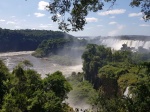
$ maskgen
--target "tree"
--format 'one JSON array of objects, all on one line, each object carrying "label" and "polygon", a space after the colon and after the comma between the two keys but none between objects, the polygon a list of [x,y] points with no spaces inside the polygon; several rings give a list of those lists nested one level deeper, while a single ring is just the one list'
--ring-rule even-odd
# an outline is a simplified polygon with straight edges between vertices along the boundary
[{"label": "tree", "polygon": [[27,67],[33,67],[33,64],[28,60],[23,60],[25,61],[21,61],[19,64],[19,66],[23,67],[23,68],[27,69]]},{"label": "tree", "polygon": [[3,102],[3,100],[4,96],[7,91],[6,81],[8,80],[8,76],[9,72],[8,74],[8,69],[2,61],[0,59],[0,110]]},{"label": "tree", "polygon": [[86,80],[88,80],[90,83],[94,84],[95,80],[97,79],[98,69],[105,65],[106,65],[107,61],[111,61],[111,59],[112,53],[110,48],[105,48],[104,46],[100,46],[93,44],[88,44],[86,48],[86,51],[83,53],[82,58],[84,60],[83,63],[83,70],[85,74],[84,76]]},{"label": "tree", "polygon": [[50,75],[50,74],[46,76],[43,80],[40,76],[36,71],[30,69],[26,70],[25,70],[20,66],[19,65],[13,70],[12,74],[8,74],[12,76],[7,78],[7,69],[1,61],[0,62],[0,112],[66,112],[66,109],[68,109],[68,105],[62,102],[65,100],[65,99],[68,93],[71,89],[70,85],[62,74],[62,73],[58,71]]},{"label": "tree", "polygon": [[50,75],[48,73],[47,77],[43,80],[44,86],[43,84],[44,88],[44,91],[48,92],[49,91],[53,91],[57,97],[61,98],[62,100],[62,101],[67,97],[67,93],[72,89],[70,85],[62,74],[63,73],[58,71]]},{"label": "tree", "polygon": [[[70,31],[70,30],[74,31],[83,30],[86,23],[86,19],[85,18],[88,14],[88,13],[92,11],[92,12],[96,12],[103,9],[104,3],[108,2],[112,2],[112,5],[109,7],[112,8],[116,1],[117,0],[52,0],[54,1],[50,2],[49,6],[47,6],[48,11],[52,14],[53,14],[52,19],[54,22],[58,22],[59,26],[59,29],[63,31]],[[143,17],[145,20],[149,20],[150,18],[150,1],[148,0],[131,0],[130,5],[132,7],[141,7],[141,12],[143,12]],[[69,16],[66,20],[65,18],[65,15],[69,13],[70,14],[70,18]],[[60,14],[61,16],[61,17],[59,16]]]},{"label": "tree", "polygon": [[7,94],[5,94],[4,98],[4,102],[2,107],[2,111],[4,112],[8,111],[6,112],[13,112],[11,111],[20,112],[26,112],[27,110],[27,97],[25,93],[26,93],[27,89],[27,84],[26,86],[27,79],[24,73],[24,70],[19,66],[17,66],[13,71],[13,76],[14,76],[12,80],[11,78],[11,88],[10,86],[9,90]]}]

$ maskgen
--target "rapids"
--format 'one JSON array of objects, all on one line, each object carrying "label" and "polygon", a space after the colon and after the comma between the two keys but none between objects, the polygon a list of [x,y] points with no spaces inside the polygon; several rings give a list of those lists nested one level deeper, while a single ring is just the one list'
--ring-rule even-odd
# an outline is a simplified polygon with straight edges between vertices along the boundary
[{"label": "rapids", "polygon": [[33,67],[31,69],[37,70],[36,71],[41,74],[42,77],[45,77],[45,74],[52,73],[59,70],[60,71],[62,72],[65,77],[67,77],[71,75],[71,73],[75,71],[76,72],[82,72],[82,64],[77,65],[69,66],[60,65],[43,58],[37,58],[32,56],[31,53],[33,53],[33,51],[23,51],[19,52],[14,52],[0,53],[0,59],[3,60],[6,65],[9,69],[11,72],[15,66],[20,62],[24,60],[29,60],[33,65]]}]

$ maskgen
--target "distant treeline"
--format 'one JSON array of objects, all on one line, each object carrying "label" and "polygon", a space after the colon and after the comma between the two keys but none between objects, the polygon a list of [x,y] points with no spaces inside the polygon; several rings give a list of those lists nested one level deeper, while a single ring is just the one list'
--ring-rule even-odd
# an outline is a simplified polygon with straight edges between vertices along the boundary
[{"label": "distant treeline", "polygon": [[67,34],[59,31],[55,31],[39,30],[32,30],[28,29],[24,30],[17,30],[1,29],[0,27],[0,52],[18,51],[26,51],[35,50],[42,41],[45,40],[57,38],[59,38],[74,37],[72,36]]}]

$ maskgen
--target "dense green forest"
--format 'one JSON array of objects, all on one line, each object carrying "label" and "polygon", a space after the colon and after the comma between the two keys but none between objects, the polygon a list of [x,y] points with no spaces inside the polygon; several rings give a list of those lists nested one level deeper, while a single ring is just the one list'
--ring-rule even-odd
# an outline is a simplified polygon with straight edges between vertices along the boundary
[{"label": "dense green forest", "polygon": [[56,31],[39,30],[32,30],[28,29],[24,30],[18,30],[2,29],[0,27],[0,52],[18,51],[31,51],[36,49],[40,43],[44,40],[60,38],[74,37],[72,36],[62,32]]},{"label": "dense green forest", "polygon": [[[94,104],[98,106],[96,107],[103,112],[148,112],[150,109],[149,105],[150,103],[150,81],[149,83],[150,75],[150,54],[149,52],[145,52],[144,54],[138,51],[136,52],[132,52],[130,48],[125,45],[122,46],[121,50],[117,51],[110,50],[112,49],[110,48],[105,48],[104,46],[100,46],[93,44],[89,44],[86,49],[82,56],[83,62],[83,73],[86,80],[90,82],[97,91],[98,92],[98,96],[94,103]],[[124,93],[127,87],[129,88],[128,95],[129,96],[124,96]]]},{"label": "dense green forest", "polygon": [[26,66],[20,66],[23,64],[19,64],[13,71],[14,72],[10,73],[7,68],[1,60],[0,62],[0,112],[67,112],[68,106],[67,104],[63,103],[64,99],[67,97],[67,93],[72,89],[70,85],[64,77],[61,72],[58,71],[52,74],[46,74],[47,76],[46,78],[42,79],[40,75],[36,71],[29,69],[25,69],[24,67],[29,65],[31,64],[27,61],[22,62]]},{"label": "dense green forest", "polygon": [[[36,71],[30,69],[31,63],[26,60],[18,64],[11,74],[7,68],[1,60],[0,63],[0,88],[1,92],[0,105],[0,111],[5,112],[68,112],[74,112],[68,104],[63,101],[67,98],[67,93],[71,90],[72,97],[71,97],[75,104],[80,104],[81,102],[85,102],[93,106],[89,111],[93,110],[95,112],[149,112],[150,108],[149,106],[150,102],[150,53],[148,52],[142,53],[138,51],[134,52],[133,53],[131,48],[123,44],[121,50],[117,51],[111,50],[111,48],[108,48],[94,44],[88,44],[82,56],[83,62],[83,72],[79,73],[73,72],[71,76],[65,79],[61,72],[58,71],[52,74],[47,74],[43,80],[40,76]],[[124,92],[128,89],[128,93],[124,96]],[[50,44],[52,44],[49,39]]]}]

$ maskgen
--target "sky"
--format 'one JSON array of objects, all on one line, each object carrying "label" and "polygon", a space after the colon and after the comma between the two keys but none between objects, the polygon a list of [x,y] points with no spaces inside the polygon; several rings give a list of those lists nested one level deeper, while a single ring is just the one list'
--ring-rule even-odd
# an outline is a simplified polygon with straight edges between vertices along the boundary
[{"label": "sky", "polygon": [[[85,26],[83,31],[73,32],[69,32],[69,34],[76,36],[105,36],[126,35],[146,35],[150,36],[150,21],[146,22],[142,19],[143,14],[139,11],[142,9],[136,7],[132,8],[129,4],[131,0],[117,0],[117,1],[111,10],[108,10],[111,4],[105,4],[105,7],[100,11],[94,13],[90,12],[88,16],[86,17],[87,23]],[[0,27],[4,29],[33,29],[48,30],[59,31],[57,23],[55,23],[51,20],[51,16],[52,16],[45,8],[45,7],[51,0],[1,0],[0,5]]]}]

